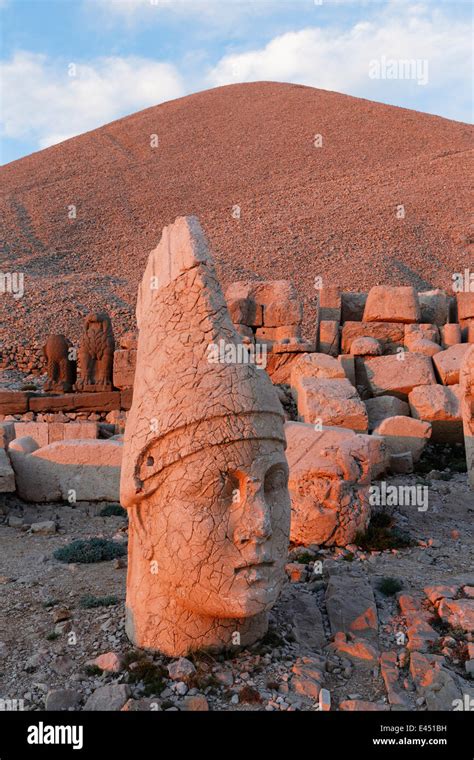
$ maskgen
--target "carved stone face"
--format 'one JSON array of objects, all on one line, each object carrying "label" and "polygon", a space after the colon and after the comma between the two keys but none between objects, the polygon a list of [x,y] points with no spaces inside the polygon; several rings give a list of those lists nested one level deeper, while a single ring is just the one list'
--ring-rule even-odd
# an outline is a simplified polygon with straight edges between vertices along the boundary
[{"label": "carved stone face", "polygon": [[212,447],[188,457],[178,464],[168,468],[158,489],[146,502],[143,527],[158,567],[155,579],[159,595],[166,594],[190,612],[221,618],[243,618],[255,615],[271,607],[277,599],[283,580],[288,545],[290,506],[287,486],[288,468],[282,446],[276,442],[252,440]]}]

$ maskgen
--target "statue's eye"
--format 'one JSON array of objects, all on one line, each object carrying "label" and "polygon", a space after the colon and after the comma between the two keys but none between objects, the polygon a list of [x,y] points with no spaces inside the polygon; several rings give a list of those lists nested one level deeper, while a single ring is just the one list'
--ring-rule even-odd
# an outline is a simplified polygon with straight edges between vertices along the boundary
[{"label": "statue's eye", "polygon": [[288,478],[286,470],[279,466],[270,469],[266,474],[264,484],[265,493],[269,493],[287,488],[287,482]]},{"label": "statue's eye", "polygon": [[237,474],[229,471],[221,472],[222,487],[221,494],[223,499],[232,503],[238,503],[240,500],[240,483]]}]

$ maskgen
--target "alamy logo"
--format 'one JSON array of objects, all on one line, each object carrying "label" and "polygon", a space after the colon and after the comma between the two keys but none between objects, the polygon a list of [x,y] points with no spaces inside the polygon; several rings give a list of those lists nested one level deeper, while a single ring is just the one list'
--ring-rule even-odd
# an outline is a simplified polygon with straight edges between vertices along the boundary
[{"label": "alamy logo", "polygon": [[23,297],[24,293],[24,273],[20,272],[0,272],[0,294],[11,293],[13,297],[16,300]]},{"label": "alamy logo", "polygon": [[423,86],[428,83],[428,59],[392,59],[382,55],[380,59],[372,59],[369,64],[369,78],[374,79],[401,80],[415,80],[417,84]]},{"label": "alamy logo", "polygon": [[453,711],[474,711],[474,697],[470,697],[468,694],[464,694],[462,699],[456,699],[452,701]]},{"label": "alamy logo", "polygon": [[74,750],[83,748],[83,726],[49,725],[39,721],[39,724],[29,726],[28,731],[27,740],[28,744],[37,745],[51,745],[55,744],[60,745],[72,745]]},{"label": "alamy logo", "polygon": [[209,363],[234,364],[253,364],[258,368],[265,369],[267,362],[267,345],[258,343],[246,345],[242,343],[236,344],[227,342],[222,339],[217,343],[210,343],[207,349],[207,358]]},{"label": "alamy logo", "polygon": [[420,512],[425,512],[428,508],[428,503],[429,497],[428,486],[417,485],[409,486],[387,484],[386,481],[382,481],[369,487],[369,502],[371,506],[416,506]]}]

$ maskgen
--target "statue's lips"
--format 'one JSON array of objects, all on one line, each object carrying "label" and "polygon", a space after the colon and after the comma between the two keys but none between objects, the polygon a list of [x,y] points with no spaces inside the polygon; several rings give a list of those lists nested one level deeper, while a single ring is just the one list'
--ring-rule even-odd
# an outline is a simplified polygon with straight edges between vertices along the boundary
[{"label": "statue's lips", "polygon": [[234,569],[235,576],[244,577],[247,582],[255,582],[268,579],[268,571],[274,567],[275,563],[272,559],[272,561],[263,561],[249,562]]}]

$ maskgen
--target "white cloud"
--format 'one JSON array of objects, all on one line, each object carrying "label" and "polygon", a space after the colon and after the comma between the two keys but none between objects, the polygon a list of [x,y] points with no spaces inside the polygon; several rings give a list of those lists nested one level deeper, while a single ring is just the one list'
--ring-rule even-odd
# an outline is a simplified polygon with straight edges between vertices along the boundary
[{"label": "white cloud", "polygon": [[137,57],[110,57],[98,59],[84,64],[76,62],[76,76],[71,76],[71,64],[53,61],[44,55],[21,51],[0,65],[0,77],[2,81],[2,107],[0,111],[2,132],[5,137],[32,139],[42,148],[97,127],[125,115],[155,104],[178,97],[184,93],[184,86],[180,75],[173,65]]},{"label": "white cloud", "polygon": [[[446,17],[442,12],[421,5],[411,6],[396,2],[375,18],[357,23],[348,30],[314,27],[288,32],[274,38],[263,47],[246,52],[225,55],[208,74],[208,86],[217,86],[236,82],[266,80],[293,82],[426,110],[432,105],[433,110],[439,112],[443,98],[450,101],[443,103],[447,111],[458,108],[468,119],[468,97],[472,52],[469,24]],[[428,84],[419,86],[415,80],[378,80],[369,78],[370,60],[384,58],[428,60]]]}]

